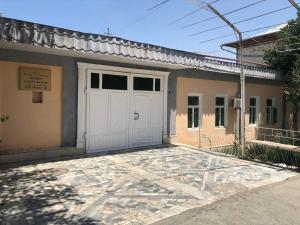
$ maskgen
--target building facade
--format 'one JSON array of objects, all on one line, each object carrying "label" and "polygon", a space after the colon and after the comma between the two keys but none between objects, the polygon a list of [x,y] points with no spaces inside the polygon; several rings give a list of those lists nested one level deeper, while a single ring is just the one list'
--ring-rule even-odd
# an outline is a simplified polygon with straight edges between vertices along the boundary
[{"label": "building facade", "polygon": [[[233,144],[236,136],[236,109],[231,105],[232,99],[238,96],[239,88],[239,65],[209,58],[202,55],[142,43],[134,42],[118,38],[80,32],[7,18],[0,18],[0,114],[10,118],[0,126],[0,155],[29,152],[37,152],[42,156],[55,155],[55,151],[61,151],[67,154],[103,152],[101,151],[170,143],[181,143],[199,147],[208,147]],[[273,127],[281,127],[283,114],[282,107],[282,83],[280,75],[264,68],[245,66],[247,102],[246,112],[246,139],[255,139],[255,127],[262,125]]]},{"label": "building facade", "polygon": [[[276,44],[277,41],[280,37],[280,30],[288,24],[283,24],[274,27],[270,29],[265,32],[243,40],[243,59],[247,62],[245,63],[249,65],[258,64],[264,64],[264,52],[269,49],[273,48]],[[286,105],[284,109],[286,117],[284,121],[283,128],[292,130],[294,129],[293,122],[293,107],[291,103],[282,103]],[[237,58],[241,57],[240,56],[240,49],[239,42],[235,41],[233,42],[225,43],[221,46],[225,47],[229,47],[235,49],[237,53]],[[298,113],[298,129],[300,126],[300,113]]]},{"label": "building facade", "polygon": [[[288,24],[283,24],[274,27],[260,34],[255,35],[252,37],[246,37],[243,41],[243,57],[245,61],[256,63],[263,64],[265,63],[263,58],[264,56],[264,51],[273,47],[274,47],[279,37],[280,30]],[[233,42],[225,43],[221,46],[233,48],[236,50],[238,59],[240,56],[240,48],[238,40]]]}]

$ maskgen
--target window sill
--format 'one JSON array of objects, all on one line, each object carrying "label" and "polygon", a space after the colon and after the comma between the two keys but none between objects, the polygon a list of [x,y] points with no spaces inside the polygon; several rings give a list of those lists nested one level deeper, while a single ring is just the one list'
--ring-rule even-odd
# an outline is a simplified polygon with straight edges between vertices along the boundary
[{"label": "window sill", "polygon": [[225,126],[221,126],[219,127],[215,127],[215,129],[219,130],[226,129],[226,127]]},{"label": "window sill", "polygon": [[[192,132],[199,131],[199,128],[188,128],[187,130],[188,132]],[[202,130],[200,127],[200,132]]]},{"label": "window sill", "polygon": [[255,124],[250,124],[247,126],[252,127],[257,127],[259,125]]}]

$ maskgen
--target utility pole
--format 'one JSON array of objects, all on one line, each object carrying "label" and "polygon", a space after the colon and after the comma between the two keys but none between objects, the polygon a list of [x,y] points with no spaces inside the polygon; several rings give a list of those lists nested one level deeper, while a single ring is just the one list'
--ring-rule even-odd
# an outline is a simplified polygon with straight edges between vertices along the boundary
[{"label": "utility pole", "polygon": [[297,11],[297,15],[300,16],[300,6],[293,0],[288,0],[291,4]]},{"label": "utility pole", "polygon": [[243,55],[243,51],[242,34],[239,29],[232,24],[228,19],[210,4],[207,4],[207,7],[214,13],[223,20],[226,24],[232,28],[234,32],[238,35],[240,49],[239,56],[239,61],[241,70],[240,75],[240,99],[241,103],[240,112],[240,139],[240,145],[242,153],[242,156],[244,156],[245,146],[245,81],[244,70]]}]

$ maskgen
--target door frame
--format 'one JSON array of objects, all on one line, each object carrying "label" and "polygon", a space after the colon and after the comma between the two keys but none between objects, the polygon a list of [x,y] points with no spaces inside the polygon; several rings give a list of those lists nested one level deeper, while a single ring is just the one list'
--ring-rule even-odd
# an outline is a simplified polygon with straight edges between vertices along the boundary
[{"label": "door frame", "polygon": [[[151,76],[155,77],[160,76],[162,80],[161,91],[163,95],[163,106],[162,108],[163,112],[162,114],[163,138],[162,142],[164,143],[168,140],[167,127],[168,122],[167,119],[167,106],[168,84],[168,80],[169,72],[165,72],[152,70],[145,70],[122,67],[109,66],[96,64],[77,62],[78,70],[78,93],[77,116],[77,136],[76,147],[85,149],[87,154],[89,151],[87,144],[88,128],[88,117],[89,95],[87,94],[88,90],[87,86],[88,82],[88,77],[89,71],[96,70],[101,73],[105,72],[129,74],[130,76],[128,88],[129,88],[129,92],[133,91],[132,84],[132,80],[133,76]],[[130,101],[130,106],[132,103]]]}]

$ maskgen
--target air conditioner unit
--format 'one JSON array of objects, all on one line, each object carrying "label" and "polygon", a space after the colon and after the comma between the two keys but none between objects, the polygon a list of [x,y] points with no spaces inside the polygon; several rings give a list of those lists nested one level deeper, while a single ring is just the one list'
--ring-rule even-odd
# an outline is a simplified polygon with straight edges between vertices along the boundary
[{"label": "air conditioner unit", "polygon": [[237,98],[232,98],[230,102],[230,106],[234,108],[241,108],[241,99]]}]

